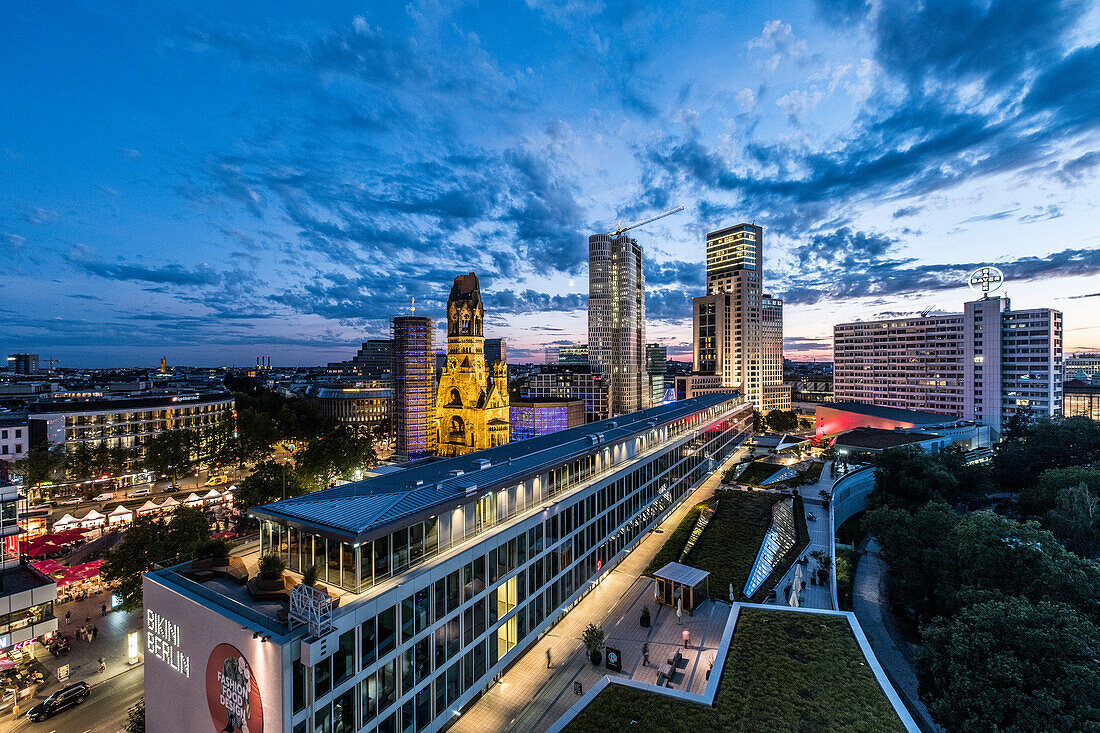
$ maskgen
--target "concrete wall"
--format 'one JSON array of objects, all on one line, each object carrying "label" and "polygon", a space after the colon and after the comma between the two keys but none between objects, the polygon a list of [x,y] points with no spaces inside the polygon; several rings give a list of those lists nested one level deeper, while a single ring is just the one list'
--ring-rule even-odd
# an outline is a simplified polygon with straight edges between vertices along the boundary
[{"label": "concrete wall", "polygon": [[[246,660],[259,689],[262,713],[262,733],[274,733],[289,728],[284,722],[284,699],[289,698],[290,674],[282,671],[285,655],[287,667],[292,663],[276,640],[265,642],[254,638],[252,628],[242,628],[247,623],[215,612],[162,584],[153,576],[146,576],[143,581],[145,605],[145,624],[142,631],[146,708],[146,729],[149,733],[218,732],[223,726],[214,726],[207,690],[207,667],[213,651],[221,644],[229,644],[236,648]],[[253,724],[249,726],[250,733],[261,733],[253,711]],[[150,633],[151,621],[159,633]],[[169,625],[155,623],[158,618],[164,619]]]}]

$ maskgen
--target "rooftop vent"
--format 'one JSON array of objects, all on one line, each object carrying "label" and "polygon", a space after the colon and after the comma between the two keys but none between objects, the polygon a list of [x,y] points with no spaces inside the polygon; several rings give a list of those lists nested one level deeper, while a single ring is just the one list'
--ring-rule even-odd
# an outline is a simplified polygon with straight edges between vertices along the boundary
[{"label": "rooftop vent", "polygon": [[599,436],[596,434],[590,434],[585,436],[591,445],[597,445],[600,440]]},{"label": "rooftop vent", "polygon": [[477,470],[483,470],[489,468],[492,464],[490,460],[482,458],[483,459],[475,459],[474,463],[477,467]]},{"label": "rooftop vent", "polygon": [[464,475],[464,471],[460,469],[456,469],[449,471],[449,476],[456,477]]}]

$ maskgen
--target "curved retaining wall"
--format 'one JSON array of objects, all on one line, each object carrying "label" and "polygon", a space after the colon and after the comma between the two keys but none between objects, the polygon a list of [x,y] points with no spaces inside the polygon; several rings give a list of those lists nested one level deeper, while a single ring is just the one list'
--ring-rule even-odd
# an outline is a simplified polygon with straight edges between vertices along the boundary
[{"label": "curved retaining wall", "polygon": [[[874,467],[869,465],[852,470],[833,483],[829,509],[830,531],[830,542],[833,558],[836,554],[834,542],[837,528],[850,518],[867,507],[867,497],[874,487]],[[836,574],[834,571],[831,575],[831,590],[834,609],[839,607],[836,580]]]}]

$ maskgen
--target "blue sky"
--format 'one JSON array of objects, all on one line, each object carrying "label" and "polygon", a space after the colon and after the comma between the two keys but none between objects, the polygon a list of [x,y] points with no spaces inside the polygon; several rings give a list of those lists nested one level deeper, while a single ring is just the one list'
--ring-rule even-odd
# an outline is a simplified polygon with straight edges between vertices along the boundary
[{"label": "blue sky", "polygon": [[0,43],[5,49],[0,94],[8,113],[0,116],[0,251],[6,264],[0,314],[0,350],[37,352],[69,366],[170,363],[245,364],[266,353],[278,364],[314,364],[349,357],[360,340],[387,333],[390,317],[410,305],[439,318],[453,276],[474,269],[482,280],[489,334],[509,338],[512,360],[539,359],[545,345],[586,340],[587,235],[683,203],[687,211],[636,231],[646,255],[650,338],[681,354],[690,349],[690,297],[703,292],[703,237],[707,230],[747,220],[765,226],[766,288],[784,298],[788,357],[828,356],[832,323],[882,314],[961,309],[966,271],[984,262],[1002,266],[1015,307],[1056,307],[1065,312],[1067,350],[1100,347],[1100,8],[1094,1],[832,0],[783,3],[589,3],[572,0],[480,3],[415,0],[409,3],[41,3],[0,9]]}]

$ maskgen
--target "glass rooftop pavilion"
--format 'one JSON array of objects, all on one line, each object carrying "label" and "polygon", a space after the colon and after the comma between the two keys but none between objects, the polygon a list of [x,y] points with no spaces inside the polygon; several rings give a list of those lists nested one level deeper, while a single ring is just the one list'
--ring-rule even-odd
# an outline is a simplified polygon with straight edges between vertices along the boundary
[{"label": "glass rooftop pavilion", "polygon": [[[252,509],[261,524],[262,553],[279,553],[296,573],[318,565],[321,581],[340,596],[328,631],[311,637],[307,625],[282,623],[217,592],[211,584],[193,583],[168,570],[146,575],[146,606],[158,614],[187,614],[180,647],[193,659],[200,659],[231,643],[251,666],[268,665],[256,677],[263,702],[263,722],[296,733],[331,733],[340,730],[368,733],[414,733],[442,731],[637,543],[644,534],[747,439],[752,427],[752,406],[739,395],[716,393],[388,474]],[[206,693],[200,674],[186,682],[147,653],[146,709],[162,709],[165,723],[201,726]]]}]

